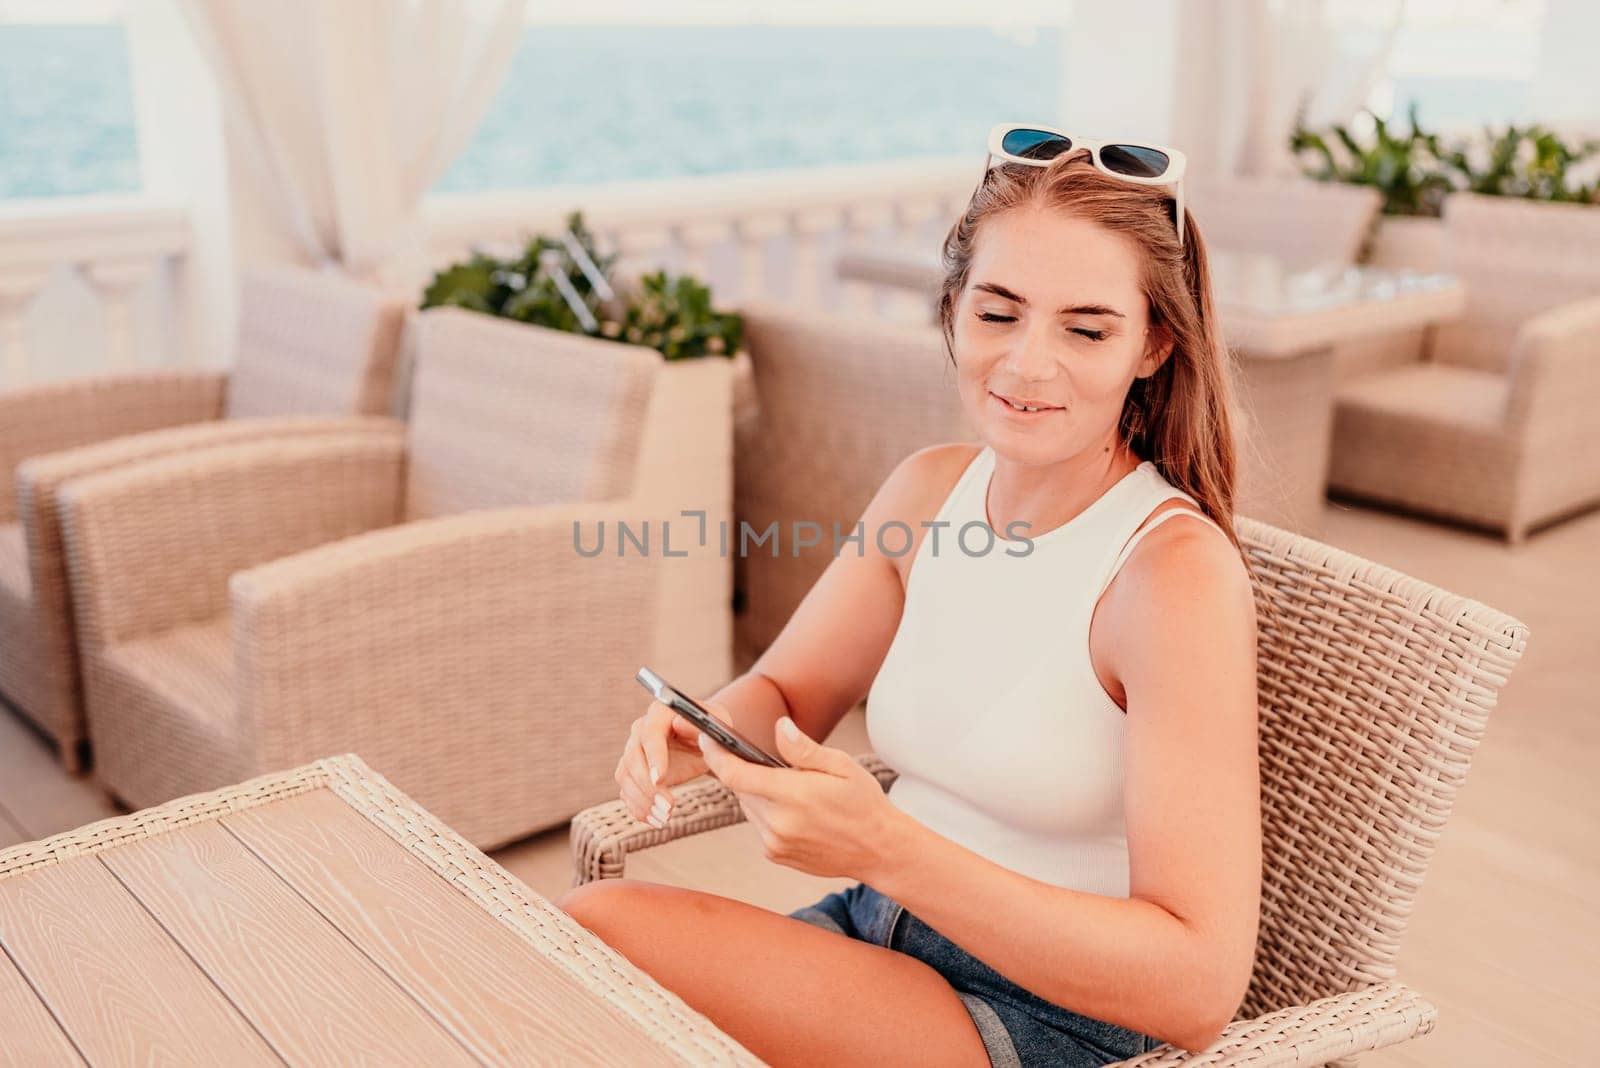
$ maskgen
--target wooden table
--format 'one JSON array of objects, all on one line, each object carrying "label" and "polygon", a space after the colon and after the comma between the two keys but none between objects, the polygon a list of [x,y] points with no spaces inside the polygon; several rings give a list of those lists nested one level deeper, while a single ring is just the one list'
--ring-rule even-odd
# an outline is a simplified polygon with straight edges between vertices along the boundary
[{"label": "wooden table", "polygon": [[[1271,256],[1217,249],[1208,255],[1222,339],[1237,354],[1236,411],[1239,472],[1235,511],[1311,536],[1318,535],[1331,448],[1335,384],[1334,347],[1381,334],[1398,334],[1459,316],[1465,307],[1465,286],[1452,275],[1341,266],[1292,270]],[[929,310],[943,274],[935,249],[877,248],[845,249],[835,264],[840,282],[914,293]]]},{"label": "wooden table", "polygon": [[101,822],[0,854],[0,1064],[414,1065],[495,1064],[760,1065],[760,1061],[700,1014],[428,814],[350,755]]}]

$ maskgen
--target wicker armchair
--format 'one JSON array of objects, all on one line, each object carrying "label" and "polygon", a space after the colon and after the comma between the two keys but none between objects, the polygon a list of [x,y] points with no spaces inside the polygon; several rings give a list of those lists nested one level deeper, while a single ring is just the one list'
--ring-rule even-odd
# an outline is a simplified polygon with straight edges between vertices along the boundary
[{"label": "wicker armchair", "polygon": [[1355,263],[1378,216],[1382,198],[1375,188],[1345,184],[1319,182],[1307,179],[1240,178],[1216,179],[1190,178],[1186,184],[1191,211],[1203,223],[1209,247],[1267,254],[1294,269]]},{"label": "wicker armchair", "polygon": [[[631,676],[658,653],[657,594],[662,577],[706,559],[704,554],[663,561],[661,545],[618,556],[617,520],[639,533],[664,518],[644,472],[669,466],[679,440],[648,417],[665,363],[654,350],[541,329],[458,309],[436,309],[417,316],[417,368],[406,432],[219,447],[71,481],[61,494],[98,779],[135,807],[302,763],[319,753],[353,750],[485,849],[562,821],[613,789],[614,739],[647,701]],[[727,439],[732,406],[724,389],[720,409],[674,412],[689,438],[719,425]],[[673,617],[681,630],[716,627],[678,607]],[[592,548],[604,522],[605,554],[591,559],[577,550]],[[726,585],[716,609],[730,614]]]},{"label": "wicker armchair", "polygon": [[[1395,959],[1419,885],[1497,697],[1526,646],[1527,626],[1495,610],[1339,550],[1250,519],[1239,519],[1238,529],[1256,572],[1256,597],[1277,607],[1279,623],[1262,610],[1258,665],[1264,849],[1262,912],[1252,983],[1235,1020],[1214,1047],[1195,1055],[1167,1045],[1125,1063],[1141,1065],[1312,1065],[1339,1061],[1430,1032],[1438,1015],[1434,1006],[1396,980]],[[745,818],[735,796],[709,776],[673,788],[674,806],[665,829],[636,822],[618,800],[579,813],[571,827],[575,884],[620,876],[628,854]],[[856,758],[888,787],[896,774],[872,753]]]},{"label": "wicker armchair", "polygon": [[1502,532],[1512,544],[1522,541],[1530,529],[1600,502],[1600,424],[1592,415],[1600,401],[1600,256],[1600,210],[1587,206],[1521,202],[1508,198],[1455,194],[1446,201],[1443,268],[1465,278],[1471,298],[1465,317],[1436,329],[1427,360],[1347,380],[1338,387],[1328,487],[1337,493]]},{"label": "wicker armchair", "polygon": [[68,770],[80,768],[85,728],[64,559],[53,494],[67,479],[137,460],[226,442],[340,430],[339,418],[387,412],[404,306],[376,291],[327,274],[292,268],[255,268],[243,273],[237,350],[232,371],[169,370],[68,381],[0,393],[0,692],[53,740]]},{"label": "wicker armchair", "polygon": [[[822,318],[771,305],[753,305],[744,310],[755,397],[736,428],[734,513],[754,538],[778,523],[777,540],[735,555],[735,585],[742,607],[735,619],[735,663],[741,672],[772,642],[831,559],[835,523],[842,537],[850,534],[877,487],[898,462],[921,447],[948,440],[974,440],[962,413],[949,360],[937,328],[891,325],[873,318]],[[819,543],[796,553],[795,523],[816,523],[799,531]]]},{"label": "wicker armchair", "polygon": [[[1205,178],[1186,179],[1190,207],[1202,224],[1210,249],[1267,254],[1294,271],[1349,266],[1361,259],[1364,247],[1379,221],[1382,197],[1375,188],[1298,178],[1235,177]],[[1340,342],[1333,349],[1333,372],[1336,378],[1418,360],[1425,328],[1415,327],[1397,331],[1384,331]]]}]

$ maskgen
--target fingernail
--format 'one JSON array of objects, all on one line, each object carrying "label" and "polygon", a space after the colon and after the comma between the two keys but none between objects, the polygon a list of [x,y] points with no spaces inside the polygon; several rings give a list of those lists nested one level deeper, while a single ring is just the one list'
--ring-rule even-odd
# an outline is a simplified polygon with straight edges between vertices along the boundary
[{"label": "fingernail", "polygon": [[652,813],[647,822],[654,828],[661,829],[665,827],[665,821],[660,817]]},{"label": "fingernail", "polygon": [[659,782],[659,772],[653,761],[649,763],[650,778],[653,785]]},{"label": "fingernail", "polygon": [[653,802],[652,811],[658,814],[665,815],[669,805],[668,799],[661,795],[657,795]]},{"label": "fingernail", "polygon": [[797,726],[789,716],[785,715],[778,722],[779,729],[783,731],[785,736],[791,741],[798,740],[800,732]]}]

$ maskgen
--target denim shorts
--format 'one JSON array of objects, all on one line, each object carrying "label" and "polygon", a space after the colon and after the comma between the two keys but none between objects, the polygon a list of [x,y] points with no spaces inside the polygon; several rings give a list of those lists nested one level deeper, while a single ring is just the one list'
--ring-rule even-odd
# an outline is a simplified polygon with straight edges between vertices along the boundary
[{"label": "denim shorts", "polygon": [[860,882],[787,915],[835,932],[904,953],[923,961],[944,976],[968,1009],[995,1068],[1027,1068],[1044,1064],[1055,1068],[1093,1068],[1130,1058],[1157,1047],[1161,1041],[1129,1029],[1079,1014],[1042,999],[1011,982],[916,917],[901,904]]}]

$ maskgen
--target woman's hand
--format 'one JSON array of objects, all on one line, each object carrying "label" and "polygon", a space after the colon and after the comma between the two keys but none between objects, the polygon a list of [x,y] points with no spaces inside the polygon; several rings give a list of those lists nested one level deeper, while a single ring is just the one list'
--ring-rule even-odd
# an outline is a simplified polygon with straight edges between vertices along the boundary
[{"label": "woman's hand", "polygon": [[[706,773],[707,766],[698,746],[699,729],[664,703],[652,700],[645,713],[633,722],[627,742],[614,774],[622,800],[635,818],[658,828],[664,826],[672,806],[672,796],[666,788],[689,780]],[[725,706],[717,702],[701,701],[702,705],[723,722],[732,724],[732,716]]]},{"label": "woman's hand", "polygon": [[865,874],[879,869],[897,810],[889,800],[876,777],[845,751],[822,745],[805,735],[786,715],[776,722],[777,753],[793,767],[775,768],[743,760],[705,736],[699,742],[707,769],[736,794],[747,817],[760,831],[767,859],[816,876],[865,879]]}]

